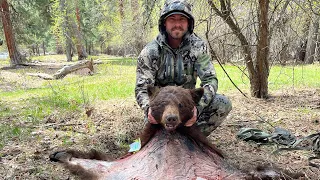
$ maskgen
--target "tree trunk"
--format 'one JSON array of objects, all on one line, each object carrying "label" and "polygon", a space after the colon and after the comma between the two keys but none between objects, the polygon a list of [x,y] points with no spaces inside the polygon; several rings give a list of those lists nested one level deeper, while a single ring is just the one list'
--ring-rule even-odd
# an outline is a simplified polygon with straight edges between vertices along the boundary
[{"label": "tree trunk", "polygon": [[95,54],[94,45],[93,41],[92,40],[90,44],[91,54]]},{"label": "tree trunk", "polygon": [[316,45],[317,43],[316,54],[316,59],[314,59],[320,62],[320,34],[319,32],[317,37],[317,41]]},{"label": "tree trunk", "polygon": [[73,54],[72,49],[72,42],[70,38],[66,38],[66,46],[65,53],[66,51],[67,62],[71,62],[72,60],[72,55],[73,57],[72,52]]},{"label": "tree trunk", "polygon": [[153,28],[154,24],[152,20],[152,12],[154,9],[156,5],[156,2],[158,1],[152,0],[144,0],[142,6],[144,10],[143,11],[143,18],[142,16],[143,22],[143,30],[146,31],[148,30],[147,26],[147,24],[149,28]]},{"label": "tree trunk", "polygon": [[71,20],[71,24],[73,31],[75,34],[76,43],[75,43],[78,55],[78,60],[83,60],[87,58],[88,56],[85,48],[83,44],[83,40],[81,32],[78,30],[77,25],[75,21]]},{"label": "tree trunk", "polygon": [[298,39],[296,51],[295,58],[297,61],[304,62],[305,60],[306,49],[307,43],[308,34],[310,23],[311,20],[308,17],[307,19],[304,23],[303,21],[302,38],[301,36],[300,40]]},{"label": "tree trunk", "polygon": [[122,23],[125,17],[124,8],[124,0],[119,0],[119,10],[121,21]]},{"label": "tree trunk", "polygon": [[79,7],[78,0],[75,1],[76,5],[76,17],[78,25],[78,31],[81,31],[81,28],[80,30],[81,26],[80,27],[81,23],[81,19]]},{"label": "tree trunk", "polygon": [[46,51],[45,42],[43,41],[42,43],[43,53],[44,57],[46,55]]},{"label": "tree trunk", "polygon": [[137,21],[139,14],[140,11],[139,6],[140,8],[139,1],[137,0],[131,0],[131,4],[132,16],[132,20],[133,22]]},{"label": "tree trunk", "polygon": [[[139,16],[140,9],[140,5],[138,0],[132,0],[131,2],[132,20],[133,24],[132,27],[137,30],[132,32],[134,33],[134,41],[132,45],[134,52],[131,51],[130,54],[138,54],[143,48],[143,37],[145,34],[146,33],[141,33],[142,29],[140,24],[141,24]],[[129,49],[128,47],[127,51]],[[126,56],[126,53],[125,54]]]},{"label": "tree trunk", "polygon": [[319,23],[320,17],[314,14],[312,20],[310,22],[308,38],[306,50],[305,63],[310,64],[312,64],[314,62],[315,56],[316,45],[319,28]]},{"label": "tree trunk", "polygon": [[76,22],[74,21],[70,22],[72,23],[72,27],[76,37],[76,45],[78,56],[78,60],[83,60],[87,58],[88,56],[86,50],[86,49],[83,44],[83,37],[81,33],[81,16],[78,4],[78,0],[76,0]]},{"label": "tree trunk", "polygon": [[105,43],[103,41],[100,45],[100,52],[101,54],[105,54],[104,49],[104,47]]},{"label": "tree trunk", "polygon": [[38,56],[40,56],[40,45],[38,44],[36,44],[36,51]]},{"label": "tree trunk", "polygon": [[263,98],[267,98],[268,96],[268,86],[269,66],[268,57],[269,51],[268,30],[268,16],[269,4],[269,0],[259,0],[259,32],[258,37],[257,56],[256,54],[257,62],[256,67],[258,79],[256,82],[254,91],[252,92],[254,97]]},{"label": "tree trunk", "polygon": [[10,15],[9,6],[7,0],[1,0],[1,4],[2,20],[4,32],[5,34],[6,42],[9,54],[11,67],[12,66],[13,66],[23,63],[26,59],[21,55],[16,46],[15,41],[14,34],[11,22]]},{"label": "tree trunk", "polygon": [[212,10],[224,20],[228,25],[232,31],[240,41],[242,50],[245,57],[244,59],[249,73],[249,77],[250,85],[251,96],[258,98],[264,98],[268,97],[268,84],[269,66],[267,58],[269,53],[268,28],[268,14],[269,0],[259,0],[259,9],[260,13],[259,26],[259,32],[257,52],[257,59],[254,64],[252,56],[252,51],[250,47],[247,39],[242,32],[239,26],[233,19],[233,14],[231,8],[231,2],[226,0],[219,0],[220,7],[220,11],[214,1],[208,0],[208,2]]},{"label": "tree trunk", "polygon": [[72,41],[71,36],[70,29],[68,25],[68,19],[69,21],[68,14],[69,13],[66,7],[66,2],[65,0],[61,0],[60,3],[60,11],[63,12],[65,11],[65,13],[63,17],[64,18],[63,20],[62,29],[65,39],[65,51],[67,59],[67,62],[71,62],[72,60]]},{"label": "tree trunk", "polygon": [[212,0],[208,0],[208,2],[211,7],[228,25],[232,31],[240,41],[242,50],[245,57],[244,60],[246,64],[249,74],[250,87],[251,91],[251,96],[259,98],[262,98],[255,92],[259,92],[260,86],[259,78],[254,65],[252,55],[252,51],[246,38],[242,32],[240,27],[236,25],[236,24],[231,17],[231,9],[228,9],[226,5],[228,3],[223,0],[220,0],[221,10],[222,11],[219,10]]},{"label": "tree trunk", "polygon": [[56,53],[59,54],[63,54],[63,48],[61,44],[60,39],[58,36],[58,35],[55,34],[56,48]]}]

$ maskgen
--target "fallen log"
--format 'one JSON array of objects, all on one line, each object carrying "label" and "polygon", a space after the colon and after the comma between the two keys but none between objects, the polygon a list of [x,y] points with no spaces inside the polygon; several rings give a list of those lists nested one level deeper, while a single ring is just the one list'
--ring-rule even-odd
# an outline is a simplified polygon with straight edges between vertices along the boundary
[{"label": "fallen log", "polygon": [[93,73],[94,69],[93,68],[93,61],[91,60],[83,60],[71,65],[67,65],[60,69],[53,75],[42,73],[26,73],[27,75],[32,76],[38,77],[47,80],[55,80],[64,78],[67,74],[74,72],[81,69],[87,68],[90,70],[89,74]]},{"label": "fallen log", "polygon": [[[22,67],[20,68],[27,67],[36,67],[52,69],[60,69],[64,67],[65,66],[69,66],[75,64],[74,62],[67,62],[63,63],[55,62],[46,62],[36,61],[32,61],[34,62],[30,62],[22,63],[14,67]],[[104,62],[98,59],[97,60],[93,60],[93,63],[94,65],[99,64],[103,64]],[[81,60],[84,61],[89,61],[87,60]],[[78,63],[77,61],[76,63]],[[9,68],[8,66],[7,68]]]}]

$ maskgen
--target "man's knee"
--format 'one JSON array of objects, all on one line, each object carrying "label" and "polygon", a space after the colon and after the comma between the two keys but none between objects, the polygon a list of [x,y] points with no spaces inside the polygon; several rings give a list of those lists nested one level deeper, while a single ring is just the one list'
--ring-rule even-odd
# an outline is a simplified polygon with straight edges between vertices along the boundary
[{"label": "man's knee", "polygon": [[217,94],[214,99],[208,107],[204,108],[202,112],[199,114],[197,124],[201,131],[207,135],[208,135],[219,126],[220,126],[223,121],[227,116],[232,109],[232,104],[230,100],[226,96]]},{"label": "man's knee", "polygon": [[227,97],[223,95],[217,94],[208,107],[204,108],[202,113],[206,114],[210,114],[211,117],[214,114],[219,115],[219,117],[222,117],[227,116],[232,109],[232,104],[228,97]]},{"label": "man's knee", "polygon": [[222,116],[227,116],[232,109],[232,104],[228,97],[225,97],[227,96],[217,94],[214,100],[213,101],[213,108],[216,104],[218,111],[220,111],[222,114]]}]

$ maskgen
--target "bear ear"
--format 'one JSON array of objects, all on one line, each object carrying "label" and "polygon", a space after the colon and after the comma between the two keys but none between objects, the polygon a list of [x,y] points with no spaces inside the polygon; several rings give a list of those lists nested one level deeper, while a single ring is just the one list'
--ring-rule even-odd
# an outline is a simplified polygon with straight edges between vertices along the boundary
[{"label": "bear ear", "polygon": [[190,91],[193,101],[197,104],[200,100],[204,93],[204,89],[201,87],[202,88],[191,89]]},{"label": "bear ear", "polygon": [[150,99],[156,95],[160,90],[161,89],[157,86],[147,85],[147,92]]}]

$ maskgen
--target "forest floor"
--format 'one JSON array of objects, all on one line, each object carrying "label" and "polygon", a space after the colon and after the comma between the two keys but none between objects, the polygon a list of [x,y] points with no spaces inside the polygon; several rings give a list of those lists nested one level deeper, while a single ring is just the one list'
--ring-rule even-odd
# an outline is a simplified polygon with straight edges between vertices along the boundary
[{"label": "forest floor", "polygon": [[[101,101],[91,104],[92,111],[90,117],[85,117],[85,112],[64,114],[54,113],[48,116],[38,125],[32,127],[28,137],[10,139],[0,151],[0,179],[76,179],[60,165],[49,161],[49,154],[65,148],[75,148],[83,150],[89,150],[93,148],[103,151],[118,157],[123,154],[126,148],[125,144],[130,144],[136,135],[141,131],[143,122],[143,115],[133,97],[128,99]],[[237,168],[245,170],[253,168],[258,165],[267,164],[292,172],[299,172],[304,173],[306,179],[318,180],[320,176],[320,169],[315,168],[308,165],[308,158],[314,154],[310,151],[283,151],[278,154],[271,153],[277,149],[276,144],[258,144],[254,142],[247,142],[237,139],[236,134],[242,127],[248,127],[257,128],[269,133],[275,131],[273,126],[283,128],[289,131],[299,138],[318,132],[320,128],[320,89],[288,89],[271,93],[269,99],[265,100],[244,97],[240,93],[226,94],[231,100],[233,104],[233,109],[223,124],[212,133],[208,138],[224,152],[229,163]],[[7,91],[14,88],[14,84],[7,83],[1,86],[2,90]],[[7,77],[3,71],[0,78],[19,78],[18,74],[15,77],[11,70]],[[1,123],[9,124],[13,117],[0,118]],[[65,140],[66,135],[72,138],[70,142]],[[28,82],[23,82],[30,86]]]}]

